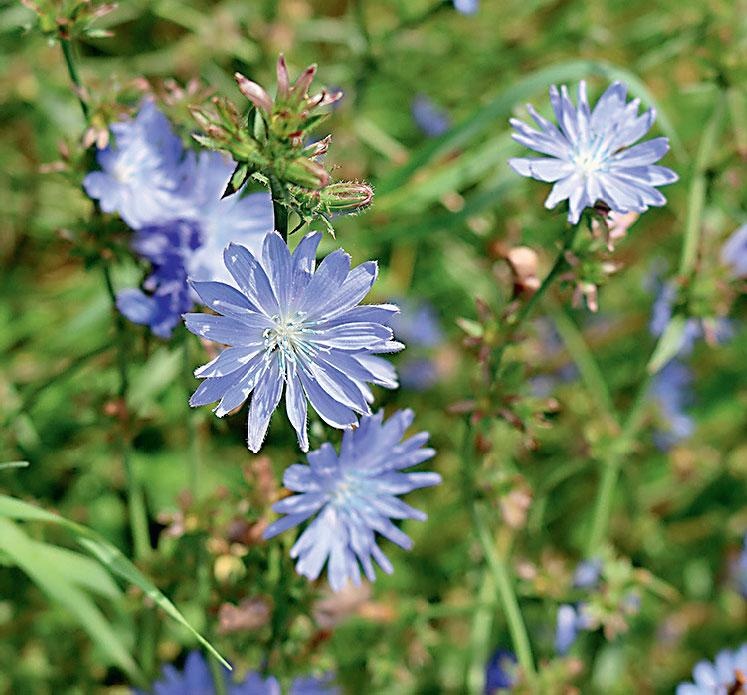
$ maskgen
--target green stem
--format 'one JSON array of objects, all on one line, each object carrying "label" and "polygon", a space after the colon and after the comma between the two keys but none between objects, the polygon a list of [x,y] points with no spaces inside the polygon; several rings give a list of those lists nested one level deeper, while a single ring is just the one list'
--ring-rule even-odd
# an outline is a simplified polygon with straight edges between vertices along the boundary
[{"label": "green stem", "polygon": [[585,384],[589,393],[603,413],[613,422],[617,422],[617,417],[609,388],[599,367],[581,332],[567,312],[562,306],[553,302],[550,306],[550,314],[556,329],[578,369],[582,380]]},{"label": "green stem", "polygon": [[283,184],[274,176],[270,176],[269,179],[272,199],[275,228],[281,235],[283,240],[287,242],[288,228],[288,209],[285,204],[286,198],[286,192]]},{"label": "green stem", "polygon": [[[197,427],[197,419],[198,415],[188,405],[188,412],[186,413],[188,433],[189,449],[189,488],[195,501],[198,495],[199,472],[200,468],[200,450],[199,433]],[[184,351],[185,374],[185,387],[187,395],[186,400],[189,401],[194,384],[194,379],[190,354],[190,345],[191,335],[185,331],[183,347]]]},{"label": "green stem", "polygon": [[122,316],[116,306],[116,297],[109,267],[105,261],[102,267],[106,289],[110,299],[115,320],[117,356],[119,379],[118,393],[121,407],[123,411],[120,415],[120,431],[118,440],[127,480],[128,492],[128,511],[135,558],[141,559],[147,556],[151,551],[147,513],[143,489],[135,473],[130,456],[130,438],[129,415],[127,400],[128,384],[127,356],[128,352],[126,327]]},{"label": "green stem", "polygon": [[598,554],[606,537],[613,504],[614,493],[621,468],[627,454],[643,423],[647,398],[652,376],[648,374],[640,386],[633,404],[623,425],[621,433],[614,446],[610,448],[603,461],[603,471],[598,493],[596,498],[590,533],[586,549],[586,557],[593,557]]},{"label": "green stem", "polygon": [[70,41],[66,38],[60,37],[60,42],[68,73],[71,81],[76,88],[75,90],[77,98],[86,121],[89,121],[89,109],[88,105],[83,98],[82,93],[83,86],[77,71],[73,54],[73,50]]},{"label": "green stem", "polygon": [[214,689],[215,695],[227,695],[226,682],[224,676],[224,668],[213,655],[208,655],[208,664],[210,669],[211,675],[215,690]]},{"label": "green stem", "polygon": [[695,268],[702,229],[702,219],[707,190],[707,171],[712,159],[726,109],[726,93],[721,89],[712,114],[705,126],[697,151],[688,196],[685,230],[679,270],[680,277],[688,278]]},{"label": "green stem", "polygon": [[[570,242],[563,246],[549,272],[535,293],[525,302],[517,313],[514,321],[511,327],[512,336],[530,315],[535,307],[544,296],[559,274],[567,268],[568,264],[565,254],[570,246]],[[573,236],[575,239],[575,229]]]},{"label": "green stem", "polygon": [[506,618],[513,645],[520,667],[530,686],[534,683],[536,676],[533,657],[528,634],[522,617],[507,561],[497,550],[494,539],[490,536],[484,516],[485,512],[481,505],[475,503],[473,516],[479,541],[483,548],[487,562],[492,574]]}]

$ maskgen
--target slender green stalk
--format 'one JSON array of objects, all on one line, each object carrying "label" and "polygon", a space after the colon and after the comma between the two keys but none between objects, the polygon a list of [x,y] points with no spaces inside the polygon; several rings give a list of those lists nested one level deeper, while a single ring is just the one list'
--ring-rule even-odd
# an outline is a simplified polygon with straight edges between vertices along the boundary
[{"label": "slender green stalk", "polygon": [[[571,243],[568,243],[563,246],[550,270],[537,290],[522,306],[516,315],[512,328],[511,333],[515,333],[529,316],[540,301],[557,278],[568,266],[567,260],[565,254]],[[575,230],[573,235],[575,238]]]},{"label": "slender green stalk", "polygon": [[[200,450],[199,433],[197,427],[197,414],[192,412],[188,405],[187,421],[189,448],[189,487],[193,497],[195,500],[198,496],[199,473],[200,467]],[[190,345],[191,335],[185,331],[183,344],[185,369],[184,376],[184,382],[187,395],[185,400],[189,401],[194,384],[194,378],[192,370],[192,363],[190,355]]]},{"label": "slender green stalk", "polygon": [[281,235],[283,240],[287,242],[288,228],[288,209],[285,204],[286,198],[286,193],[283,185],[274,175],[269,178],[272,200],[275,228]]},{"label": "slender green stalk", "polygon": [[478,600],[473,613],[469,644],[467,670],[465,678],[467,692],[477,694],[484,692],[485,684],[485,665],[493,623],[497,605],[495,583],[490,567],[485,567],[478,595]]},{"label": "slender green stalk", "polygon": [[687,209],[684,237],[679,269],[679,275],[683,278],[688,278],[695,268],[702,229],[702,220],[707,190],[707,171],[712,159],[726,111],[726,92],[720,90],[714,109],[703,131],[696,155],[693,173],[688,194]]},{"label": "slender green stalk", "polygon": [[485,518],[485,512],[483,507],[476,502],[474,509],[474,518],[477,534],[493,577],[508,625],[518,662],[527,681],[530,686],[536,680],[536,675],[533,657],[528,634],[522,617],[507,561],[498,551],[494,540],[489,533]]},{"label": "slender green stalk", "polygon": [[86,121],[89,121],[89,106],[83,98],[82,93],[83,86],[78,74],[74,58],[72,46],[70,42],[67,38],[60,37],[60,43],[70,79],[74,86],[77,98]]},{"label": "slender green stalk", "polygon": [[603,462],[603,471],[593,513],[591,529],[586,549],[586,557],[593,557],[597,555],[606,537],[613,504],[614,492],[622,465],[639,431],[644,419],[646,401],[651,382],[652,376],[648,374],[639,388],[634,402],[623,425],[621,433],[614,447],[610,449]]},{"label": "slender green stalk", "polygon": [[553,302],[550,306],[550,314],[556,329],[578,369],[582,380],[586,385],[590,394],[603,413],[613,422],[617,422],[617,417],[608,385],[598,365],[581,332],[563,307]]},{"label": "slender green stalk", "polygon": [[226,682],[224,676],[224,668],[215,657],[209,654],[207,657],[213,683],[215,695],[227,695]]},{"label": "slender green stalk", "polygon": [[121,407],[118,442],[127,479],[128,493],[128,511],[135,558],[141,559],[147,556],[151,550],[147,513],[143,489],[135,473],[130,456],[130,437],[129,414],[127,406],[127,395],[129,383],[127,364],[128,345],[126,327],[123,319],[116,306],[116,297],[109,267],[105,262],[102,267],[105,284],[110,299],[115,320],[117,356],[119,379],[118,393]]}]

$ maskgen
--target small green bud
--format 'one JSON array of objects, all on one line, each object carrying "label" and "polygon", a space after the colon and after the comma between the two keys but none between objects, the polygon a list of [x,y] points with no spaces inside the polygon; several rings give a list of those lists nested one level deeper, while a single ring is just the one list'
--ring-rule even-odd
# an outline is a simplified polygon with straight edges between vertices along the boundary
[{"label": "small green bud", "polygon": [[372,187],[365,182],[347,181],[339,181],[330,184],[320,191],[320,203],[332,212],[353,212],[361,210],[371,205],[374,193]]}]

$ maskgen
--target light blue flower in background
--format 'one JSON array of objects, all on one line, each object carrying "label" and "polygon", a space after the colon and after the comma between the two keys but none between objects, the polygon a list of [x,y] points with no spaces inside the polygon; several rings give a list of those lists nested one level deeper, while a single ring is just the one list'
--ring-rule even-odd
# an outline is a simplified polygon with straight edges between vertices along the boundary
[{"label": "light blue flower in background", "polygon": [[527,147],[548,156],[540,158],[513,158],[508,163],[520,175],[555,184],[544,204],[549,210],[565,199],[569,201],[568,221],[577,224],[583,210],[602,200],[616,213],[643,212],[651,206],[663,206],[667,199],[654,187],[675,182],[679,178],[671,169],[653,164],[669,150],[668,138],[660,137],[634,145],[651,127],[656,116],[653,108],[638,116],[639,98],[626,103],[627,88],[618,81],[610,85],[592,111],[588,102],[585,82],[581,81],[578,88],[578,106],[572,104],[566,86],[549,88],[557,125],[542,117],[531,105],[526,106],[540,130],[535,130],[514,117],[510,122],[515,131],[512,138]]},{"label": "light blue flower in background", "polygon": [[376,354],[395,352],[405,347],[394,339],[389,323],[397,308],[390,305],[358,305],[374,284],[377,274],[376,262],[366,262],[350,270],[350,257],[340,249],[329,255],[316,267],[315,256],[322,233],[307,234],[292,254],[279,234],[273,232],[265,237],[262,255],[257,258],[245,247],[233,243],[225,250],[224,261],[238,289],[219,282],[196,282],[192,284],[205,305],[221,315],[187,314],[184,319],[189,330],[202,337],[229,346],[214,360],[194,373],[204,381],[189,400],[194,407],[220,401],[214,411],[220,418],[241,405],[252,395],[248,418],[248,446],[254,453],[260,449],[272,414],[285,391],[286,410],[302,451],[308,451],[307,420],[307,399],[324,422],[340,429],[356,424],[358,415],[369,414],[373,396],[368,383],[396,389],[397,381],[393,367]]},{"label": "light blue flower in background", "polygon": [[158,109],[152,100],[145,100],[135,118],[110,125],[115,141],[106,148],[97,152],[97,160],[102,170],[88,173],[82,184],[90,197],[98,200],[102,210],[108,213],[117,212],[132,229],[169,221],[185,216],[187,204],[185,198],[186,188],[194,179],[194,156],[190,153],[185,153],[181,140],[173,131],[168,120]]},{"label": "light blue flower in background", "polygon": [[201,232],[201,244],[190,256],[187,263],[189,275],[192,280],[205,281],[213,280],[234,284],[231,276],[223,262],[223,251],[230,242],[239,243],[257,255],[261,254],[264,237],[273,230],[273,212],[270,193],[260,192],[244,195],[244,188],[230,196],[221,198],[236,166],[231,158],[218,152],[202,151],[198,156],[193,187],[190,193],[191,210],[188,216],[198,224]]},{"label": "light blue flower in background", "polygon": [[[152,685],[150,692],[154,695],[215,695],[216,691],[209,667],[203,655],[197,651],[191,651],[188,655],[182,673],[171,664],[163,665],[161,678]],[[255,672],[250,672],[242,682],[236,683],[232,681],[230,672],[224,668],[220,668],[228,695],[282,695],[280,684],[274,676],[265,677]],[[320,677],[301,677],[294,679],[290,686],[289,695],[340,695],[340,690],[332,685],[334,677],[331,673]],[[136,695],[147,695],[145,691],[136,690],[132,692]]]},{"label": "light blue flower in background", "polygon": [[374,560],[388,574],[394,569],[375,541],[378,533],[408,551],[412,546],[412,540],[391,521],[401,519],[425,520],[427,515],[401,501],[397,496],[442,482],[440,476],[431,472],[403,472],[435,456],[435,450],[425,447],[429,434],[422,432],[402,441],[405,432],[415,417],[410,409],[395,412],[386,422],[381,411],[374,415],[361,418],[359,428],[344,431],[339,455],[329,443],[308,454],[309,465],[295,464],[286,469],[283,480],[284,487],[300,494],[285,498],[273,506],[274,511],[288,515],[272,523],[263,536],[271,538],[317,515],[301,534],[291,550],[291,557],[297,560],[296,571],[312,580],[317,580],[326,562],[329,582],[333,591],[339,591],[350,581],[360,585],[362,568],[369,581],[375,581]]},{"label": "light blue flower in background", "polygon": [[556,652],[562,656],[568,652],[575,641],[579,631],[590,628],[590,622],[583,603],[576,606],[568,604],[563,604],[558,608],[556,622],[555,647]]},{"label": "light blue flower in background", "polygon": [[154,334],[162,338],[168,338],[184,313],[191,309],[194,302],[191,289],[187,280],[187,260],[200,243],[200,231],[194,223],[184,220],[177,220],[168,224],[144,227],[136,232],[133,238],[132,247],[141,256],[151,262],[153,271],[142,285],[148,294],[136,288],[122,290],[117,295],[117,306],[120,312],[132,322],[149,326]]},{"label": "light blue flower in background", "polygon": [[679,360],[672,360],[657,373],[651,386],[650,393],[653,398],[658,404],[662,415],[666,423],[666,429],[660,429],[654,432],[654,441],[660,449],[666,450],[681,441],[691,436],[695,429],[695,423],[685,410],[692,401],[692,385],[693,379],[691,370]]},{"label": "light blue flower in background", "polygon": [[468,15],[474,14],[478,11],[479,7],[479,0],[453,0],[453,3],[456,10],[463,14]]},{"label": "light blue flower in background", "polygon": [[450,120],[448,114],[437,106],[432,100],[423,94],[419,94],[414,99],[411,106],[411,112],[414,121],[424,134],[430,137],[436,137],[446,132],[450,126]]},{"label": "light blue flower in background", "polygon": [[683,682],[677,686],[676,695],[728,695],[743,692],[744,678],[747,673],[747,643],[736,650],[724,650],[718,653],[713,663],[704,660],[697,663],[693,669],[693,682]]},{"label": "light blue flower in background", "polygon": [[510,691],[516,683],[517,677],[517,660],[515,655],[511,652],[505,649],[498,649],[491,655],[486,668],[485,687],[484,691],[485,695],[496,695],[497,693]]},{"label": "light blue flower in background", "polygon": [[573,586],[577,588],[592,589],[598,585],[603,564],[601,558],[591,558],[593,559],[584,560],[578,564],[575,570],[573,578]]},{"label": "light blue flower in background", "polygon": [[734,276],[742,278],[747,276],[747,223],[738,228],[727,240],[724,244],[721,250],[721,261],[730,268]]}]

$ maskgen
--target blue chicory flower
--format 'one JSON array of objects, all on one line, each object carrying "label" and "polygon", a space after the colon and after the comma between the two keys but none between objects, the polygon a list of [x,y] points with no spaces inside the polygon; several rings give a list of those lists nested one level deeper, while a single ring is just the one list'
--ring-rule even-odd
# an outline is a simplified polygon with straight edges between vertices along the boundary
[{"label": "blue chicory flower", "polygon": [[[152,685],[150,692],[154,695],[216,695],[212,674],[204,657],[199,651],[191,651],[187,657],[183,672],[179,671],[171,664],[163,666],[160,679]],[[242,682],[236,683],[232,681],[230,673],[226,668],[221,669],[227,695],[282,695],[280,684],[274,676],[265,677],[255,672],[250,672]],[[340,690],[332,685],[333,675],[327,674],[319,678],[313,677],[301,677],[294,679],[290,686],[289,695],[340,695]],[[134,689],[134,695],[147,695],[145,691]]]},{"label": "blue chicory flower", "polygon": [[724,244],[721,250],[721,259],[724,264],[729,267],[733,275],[740,278],[747,277],[747,224],[744,224],[735,231],[727,240]]},{"label": "blue chicory flower", "polygon": [[120,312],[132,322],[149,326],[156,336],[168,338],[184,313],[192,308],[193,300],[187,278],[187,258],[200,246],[200,230],[194,222],[183,220],[176,220],[167,224],[144,227],[135,233],[132,243],[133,249],[141,256],[151,262],[153,271],[144,283],[144,287],[150,294],[134,288],[121,291],[117,294],[117,306]]},{"label": "blue chicory flower", "polygon": [[246,247],[257,256],[261,255],[264,238],[273,228],[273,214],[271,198],[268,193],[258,192],[245,195],[245,187],[227,198],[221,198],[236,166],[230,158],[218,152],[202,151],[198,156],[193,187],[190,192],[191,210],[188,216],[200,226],[201,244],[186,260],[190,279],[201,281],[219,281],[233,284],[231,276],[222,260],[223,249],[232,241]]},{"label": "blue chicory flower", "polygon": [[407,358],[398,365],[399,369],[400,381],[403,388],[415,391],[426,391],[434,386],[439,381],[439,372],[438,367],[434,360],[427,357],[416,357],[412,358]]},{"label": "blue chicory flower", "polygon": [[486,667],[485,690],[485,695],[495,695],[502,691],[508,691],[515,685],[517,678],[516,679],[517,659],[513,653],[504,649],[497,649],[491,656]]},{"label": "blue chicory flower", "polygon": [[661,429],[654,432],[654,441],[660,449],[667,450],[677,443],[691,436],[695,428],[693,419],[686,413],[686,409],[692,399],[692,383],[693,379],[691,370],[679,360],[672,360],[657,373],[651,386],[650,393],[653,398],[658,404],[662,415],[666,422],[666,429]]},{"label": "blue chicory flower", "polygon": [[677,686],[676,695],[727,695],[743,691],[744,679],[747,674],[747,642],[736,650],[724,650],[718,653],[713,663],[703,660],[697,663],[693,669],[693,682],[683,682]]},{"label": "blue chicory flower", "polygon": [[390,324],[394,331],[404,342],[412,347],[432,348],[438,346],[443,340],[443,333],[433,306],[427,302],[416,303],[406,299],[394,298],[391,302],[399,307],[400,311],[392,317]]},{"label": "blue chicory flower", "polygon": [[134,119],[113,124],[111,128],[115,141],[107,147],[97,152],[97,160],[102,170],[88,173],[82,184],[90,198],[97,199],[103,212],[117,212],[131,228],[138,229],[145,225],[163,223],[184,215],[186,187],[193,181],[194,159],[190,153],[185,153],[180,138],[174,133],[168,120],[158,109],[152,100],[145,100]]},{"label": "blue chicory flower", "polygon": [[558,608],[556,620],[555,647],[556,652],[561,656],[567,653],[575,641],[579,631],[590,628],[590,622],[586,611],[586,607],[583,603],[576,606],[568,604],[563,604]]},{"label": "blue chicory flower", "polygon": [[573,578],[573,584],[574,588],[593,589],[598,585],[603,564],[601,558],[591,558],[593,559],[584,560],[578,564],[575,570]]},{"label": "blue chicory flower", "polygon": [[616,213],[643,212],[651,206],[663,206],[667,199],[654,187],[675,182],[679,177],[668,168],[654,164],[669,150],[668,138],[660,137],[634,145],[651,127],[656,116],[653,108],[638,116],[639,98],[626,103],[627,89],[620,81],[614,83],[603,93],[592,112],[588,101],[585,81],[580,81],[578,89],[578,105],[574,108],[566,86],[550,87],[550,98],[558,125],[541,116],[530,104],[526,108],[541,130],[536,130],[517,119],[511,119],[515,140],[531,149],[548,156],[540,158],[512,158],[508,164],[520,175],[555,184],[544,204],[549,210],[565,199],[569,201],[568,221],[577,224],[584,209],[602,200]]},{"label": "blue chicory flower", "polygon": [[435,485],[441,482],[440,476],[432,472],[404,472],[404,470],[430,459],[436,451],[425,447],[429,434],[422,432],[402,441],[403,436],[415,416],[410,409],[395,412],[385,423],[382,410],[374,415],[361,418],[359,428],[344,431],[339,455],[329,442],[307,455],[309,465],[295,464],[286,469],[283,480],[284,487],[300,494],[285,498],[273,506],[274,511],[288,515],[276,521],[265,531],[264,538],[269,539],[317,515],[301,534],[291,550],[291,557],[297,560],[296,571],[312,580],[317,580],[326,562],[329,582],[333,591],[340,591],[349,580],[358,585],[361,580],[360,565],[369,581],[376,581],[372,559],[387,573],[392,573],[393,567],[376,542],[376,532],[408,551],[412,546],[412,540],[393,523],[390,519],[426,519],[426,515],[396,497],[416,489]]},{"label": "blue chicory flower", "polygon": [[255,453],[261,448],[271,416],[285,391],[286,410],[302,451],[308,451],[307,420],[307,399],[326,424],[342,429],[356,424],[358,414],[369,414],[373,396],[368,383],[396,389],[397,381],[394,368],[376,354],[395,352],[405,347],[394,339],[388,324],[397,308],[390,305],[359,305],[377,278],[377,264],[369,261],[350,270],[350,257],[341,249],[329,255],[315,268],[315,255],[322,233],[310,233],[298,245],[293,253],[276,231],[265,237],[261,258],[239,244],[230,244],[224,252],[225,264],[239,289],[219,282],[196,282],[192,285],[206,306],[221,315],[195,313],[184,316],[188,330],[207,339],[229,346],[214,360],[195,371],[196,376],[204,380],[189,402],[193,407],[220,401],[214,411],[220,418],[238,407],[252,395],[248,418],[248,447]]},{"label": "blue chicory flower", "polygon": [[463,14],[468,15],[474,14],[478,11],[479,7],[479,0],[453,0],[453,3],[456,10]]},{"label": "blue chicory flower", "polygon": [[[657,337],[664,332],[672,316],[674,302],[676,298],[676,286],[672,283],[663,283],[655,280],[653,285],[659,289],[653,306],[649,329],[652,334]],[[684,357],[691,353],[697,340],[705,335],[704,325],[705,321],[692,317],[686,321],[676,356]],[[710,319],[710,331],[717,342],[722,343],[730,339],[733,334],[733,327],[730,321],[725,318]]]},{"label": "blue chicory flower", "polygon": [[423,94],[419,94],[414,99],[411,106],[411,111],[413,119],[418,127],[422,130],[424,134],[430,137],[436,137],[441,135],[449,129],[450,125],[450,119],[447,113],[438,107],[433,101]]}]

